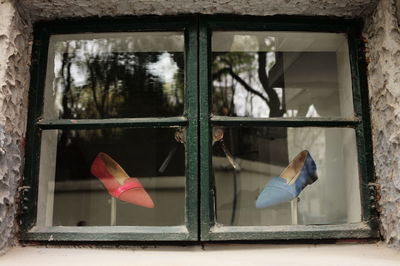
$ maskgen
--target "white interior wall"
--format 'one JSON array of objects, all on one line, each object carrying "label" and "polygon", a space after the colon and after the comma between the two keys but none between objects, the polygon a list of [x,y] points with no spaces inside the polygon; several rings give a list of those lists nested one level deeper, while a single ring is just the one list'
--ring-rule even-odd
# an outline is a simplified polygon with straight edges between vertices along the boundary
[{"label": "white interior wall", "polygon": [[[349,129],[297,128],[288,128],[288,141],[289,157],[293,158],[299,152],[304,149],[308,149],[316,162],[319,176],[318,180],[306,189],[306,193],[301,194],[298,206],[300,221],[307,223],[334,223],[361,222],[361,203],[360,196],[357,148],[355,138],[355,130]],[[325,83],[317,83],[315,88],[311,87],[311,94],[307,92],[308,97],[294,97],[291,101],[294,105],[290,108],[297,108],[312,103],[316,108],[317,113],[327,116],[333,116],[340,115],[340,117],[349,118],[354,117],[353,105],[351,75],[347,42],[344,38],[336,47],[336,67],[335,71],[327,69],[323,71],[337,72],[337,76],[331,77],[327,75],[327,81],[333,78],[336,82],[335,86],[325,88]],[[289,86],[296,86],[298,79],[289,72],[284,77],[289,80]],[[314,90],[330,91],[329,98],[315,96]],[[303,83],[307,84],[307,75],[302,75],[301,79]],[[308,61],[304,61],[300,64],[307,70]]]},{"label": "white interior wall", "polygon": [[[345,182],[347,205],[347,219],[349,223],[359,222],[361,218],[361,193],[359,187],[360,182],[359,173],[359,168],[357,151],[354,147],[355,141],[353,132],[349,131],[345,131],[342,135],[343,141],[346,145],[343,146],[342,153],[346,155],[346,159],[343,164],[345,176]],[[342,115],[346,117],[354,117],[354,110],[352,103],[353,96],[352,93],[352,84],[350,64],[348,55],[349,55],[348,43],[344,42],[338,49],[336,54],[337,62],[338,85],[340,100],[340,110],[342,111]]]}]

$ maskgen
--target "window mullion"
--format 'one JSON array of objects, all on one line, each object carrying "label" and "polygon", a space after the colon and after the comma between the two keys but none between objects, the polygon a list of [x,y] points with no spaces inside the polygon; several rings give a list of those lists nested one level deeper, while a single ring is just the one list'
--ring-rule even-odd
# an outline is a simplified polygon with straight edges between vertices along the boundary
[{"label": "window mullion", "polygon": [[84,119],[74,120],[70,119],[48,120],[41,120],[37,122],[37,126],[42,129],[89,129],[100,128],[123,127],[157,127],[180,126],[185,126],[187,123],[187,118],[183,117],[170,117],[166,118],[129,118],[107,119]]},{"label": "window mullion", "polygon": [[197,80],[198,76],[198,53],[197,40],[198,34],[197,20],[189,24],[185,31],[185,69],[186,101],[186,110],[187,118],[185,122],[188,128],[186,150],[186,186],[187,190],[186,195],[186,224],[189,233],[188,240],[198,240],[198,219],[199,221],[198,212],[199,205],[198,196],[198,176],[198,169],[199,161],[197,156],[199,151],[198,139],[198,84]]},{"label": "window mullion", "polygon": [[214,187],[211,183],[212,179],[211,152],[210,137],[211,135],[209,114],[211,101],[209,88],[211,84],[210,73],[211,61],[211,32],[210,32],[206,21],[200,19],[199,28],[199,87],[200,93],[199,100],[200,104],[199,108],[200,112],[200,163],[200,185],[201,197],[200,214],[201,224],[200,228],[201,232],[201,240],[205,241],[210,239],[209,233],[210,229],[214,223],[215,210],[213,209],[214,203],[212,196],[213,194]]},{"label": "window mullion", "polygon": [[298,118],[262,118],[240,117],[233,117],[213,116],[211,119],[211,124],[219,126],[260,126],[283,127],[302,127],[306,126],[317,127],[355,127],[360,123],[360,119],[342,119],[310,118],[304,118],[306,119]]}]

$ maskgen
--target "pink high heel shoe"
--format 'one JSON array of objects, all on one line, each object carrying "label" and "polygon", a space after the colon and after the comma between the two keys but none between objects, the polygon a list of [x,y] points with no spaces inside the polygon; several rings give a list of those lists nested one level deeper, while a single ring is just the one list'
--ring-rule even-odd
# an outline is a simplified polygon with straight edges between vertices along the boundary
[{"label": "pink high heel shoe", "polygon": [[120,200],[147,208],[154,208],[154,203],[137,178],[132,178],[128,176],[121,166],[108,155],[106,153],[100,152],[96,157],[92,164],[91,169],[91,173],[99,179],[103,184],[111,196]]}]

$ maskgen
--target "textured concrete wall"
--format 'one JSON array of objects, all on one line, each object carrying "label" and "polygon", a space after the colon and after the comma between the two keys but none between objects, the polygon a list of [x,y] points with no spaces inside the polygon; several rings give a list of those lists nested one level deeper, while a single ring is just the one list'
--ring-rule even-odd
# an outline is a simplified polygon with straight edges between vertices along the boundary
[{"label": "textured concrete wall", "polygon": [[193,13],[216,14],[224,14],[271,15],[281,14],[290,15],[310,15],[343,16],[356,17],[370,13],[376,5],[377,0],[272,0],[80,0],[76,1],[66,0],[20,0],[20,3],[24,5],[30,12],[33,20],[67,17],[106,16],[129,15],[144,15],[148,14],[165,15],[186,14]]},{"label": "textured concrete wall", "polygon": [[370,61],[368,68],[370,101],[373,136],[375,170],[381,192],[381,197],[379,201],[380,207],[382,231],[386,242],[391,246],[400,248],[400,82],[400,34],[399,27],[396,15],[396,5],[394,0],[381,0],[374,14],[367,22],[365,30],[365,36],[368,40],[368,46],[369,52],[367,55]]},{"label": "textured concrete wall", "polygon": [[9,1],[0,1],[0,114],[0,237],[0,250],[4,251],[13,243],[17,225],[15,219],[17,208],[16,200],[17,198],[17,189],[20,182],[23,163],[23,150],[22,141],[25,134],[26,115],[27,107],[27,95],[29,80],[30,48],[29,40],[31,27],[27,22],[23,20],[20,14]]}]

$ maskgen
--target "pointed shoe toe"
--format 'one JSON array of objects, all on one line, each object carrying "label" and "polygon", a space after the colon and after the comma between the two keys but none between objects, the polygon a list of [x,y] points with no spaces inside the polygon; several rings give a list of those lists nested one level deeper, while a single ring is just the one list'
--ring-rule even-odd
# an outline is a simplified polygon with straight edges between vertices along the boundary
[{"label": "pointed shoe toe", "polygon": [[[264,188],[263,190],[258,197],[256,201],[256,208],[263,208],[275,205],[286,202],[291,200],[294,196],[290,189],[284,187],[280,187],[273,185],[274,181],[277,182],[273,179],[281,179],[278,177],[274,177]],[[283,184],[282,181],[278,181],[279,182]],[[284,184],[287,186],[285,183]]]},{"label": "pointed shoe toe", "polygon": [[270,180],[258,197],[256,201],[256,208],[262,208],[271,206],[285,202],[287,202],[297,197],[306,186],[312,184],[318,179],[317,174],[317,167],[309,152],[305,150],[299,153],[282,172],[279,177],[275,177]]},{"label": "pointed shoe toe", "polygon": [[108,155],[102,152],[96,156],[96,157],[92,164],[91,169],[91,173],[100,180],[111,196],[120,200],[134,204],[140,206],[147,208],[154,208],[154,203],[151,198],[141,184],[137,178],[132,178],[128,176],[121,166]]},{"label": "pointed shoe toe", "polygon": [[[120,200],[131,203],[135,205],[141,206],[147,208],[154,208],[155,206],[153,201],[149,195],[144,188],[140,185],[140,187],[136,187],[123,191],[118,197]],[[125,185],[131,183],[141,183],[135,178],[130,178],[125,181]]]}]

